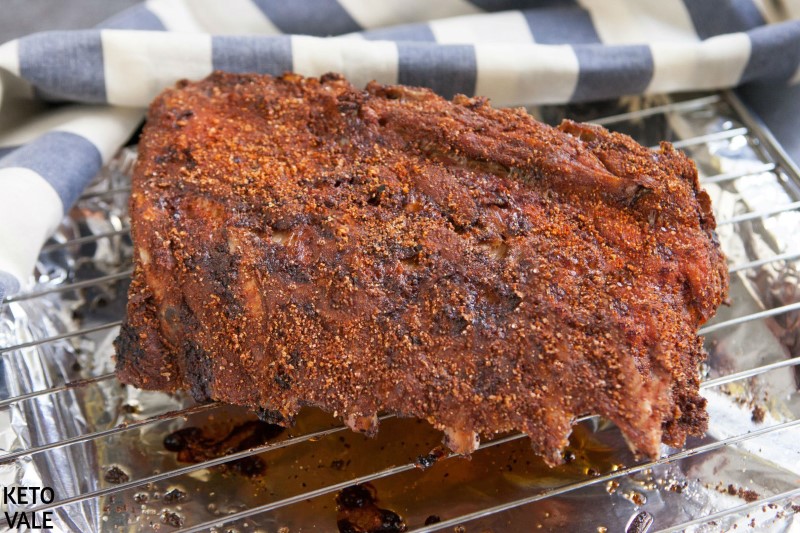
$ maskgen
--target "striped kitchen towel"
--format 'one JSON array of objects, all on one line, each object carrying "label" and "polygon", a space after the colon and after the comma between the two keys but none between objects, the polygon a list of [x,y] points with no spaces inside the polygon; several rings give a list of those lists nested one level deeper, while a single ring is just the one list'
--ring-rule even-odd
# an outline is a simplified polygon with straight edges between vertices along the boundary
[{"label": "striped kitchen towel", "polygon": [[224,0],[148,0],[91,30],[45,32],[0,45],[0,207],[0,298],[29,285],[38,250],[89,180],[138,126],[145,107],[160,90],[181,78],[198,79],[217,69],[240,72],[320,74],[336,70],[358,86],[370,81],[428,86],[448,98],[457,93],[486,95],[497,105],[541,104],[587,101],[624,95],[731,87],[757,79],[790,84],[800,80],[800,0]]}]

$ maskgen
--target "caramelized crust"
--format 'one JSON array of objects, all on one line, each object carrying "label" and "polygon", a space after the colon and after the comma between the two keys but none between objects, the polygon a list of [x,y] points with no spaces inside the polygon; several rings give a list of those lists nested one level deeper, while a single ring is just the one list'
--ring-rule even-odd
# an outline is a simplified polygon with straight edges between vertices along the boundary
[{"label": "caramelized crust", "polygon": [[201,82],[179,84],[154,100],[140,144],[131,202],[135,265],[127,316],[117,343],[117,373],[124,382],[147,389],[188,389],[194,396],[248,406],[288,423],[303,405],[321,406],[367,434],[376,430],[378,411],[423,418],[444,431],[451,449],[468,454],[484,436],[517,429],[529,435],[535,452],[556,465],[576,417],[590,412],[614,420],[635,452],[656,457],[661,442],[677,446],[706,428],[705,401],[698,395],[698,365],[705,356],[696,329],[711,316],[727,294],[727,269],[714,235],[714,219],[692,162],[666,142],[655,152],[604,128],[566,121],[558,129],[541,124],[521,110],[490,108],[485,99],[457,96],[451,103],[424,89],[371,84],[361,91],[337,75],[310,78],[215,73]]}]

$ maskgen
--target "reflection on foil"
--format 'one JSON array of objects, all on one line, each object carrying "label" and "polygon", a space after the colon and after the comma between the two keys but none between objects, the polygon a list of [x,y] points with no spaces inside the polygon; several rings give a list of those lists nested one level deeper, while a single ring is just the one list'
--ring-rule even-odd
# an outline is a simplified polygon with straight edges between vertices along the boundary
[{"label": "reflection on foil", "polygon": [[[472,460],[441,457],[440,434],[421,421],[385,417],[375,440],[341,429],[338,420],[310,408],[287,431],[272,431],[241,408],[196,404],[188,397],[123,388],[113,377],[113,343],[117,327],[102,327],[123,317],[131,259],[131,243],[127,231],[127,191],[135,152],[127,148],[100,174],[43,252],[30,291],[58,290],[47,295],[6,304],[0,313],[0,346],[12,346],[85,328],[86,334],[0,353],[0,485],[53,487],[59,503],[54,522],[61,531],[174,530],[216,520],[226,524],[219,531],[272,531],[337,530],[337,519],[362,526],[380,514],[411,530],[522,499],[528,503],[465,522],[466,531],[538,529],[545,531],[655,531],[797,488],[800,471],[800,433],[794,428],[714,448],[719,441],[800,417],[799,367],[780,364],[800,355],[800,312],[791,312],[708,333],[707,380],[774,363],[776,368],[756,376],[704,388],[711,419],[708,436],[686,443],[691,448],[707,445],[714,449],[645,468],[629,453],[618,430],[607,422],[593,418],[576,426],[562,466],[551,470],[531,454],[525,438],[511,439],[473,454]],[[736,178],[715,178],[705,184],[721,223],[717,234],[733,266],[800,251],[800,212],[725,224],[744,213],[769,209],[800,199],[800,185],[768,164],[763,148],[749,136],[740,135],[685,147],[704,177],[750,175]],[[735,271],[731,281],[731,306],[721,309],[715,323],[800,301],[798,260],[790,259]],[[724,100],[699,107],[613,123],[610,128],[630,134],[646,145],[740,128],[741,124]],[[800,502],[795,497],[734,513],[690,530],[707,531],[754,528],[760,531],[793,531],[800,525]],[[539,108],[535,114],[552,124],[564,117],[586,120],[666,103],[662,96],[591,105]],[[362,514],[345,495],[360,494],[359,486],[377,498]],[[395,473],[358,483],[358,479],[388,469]],[[255,508],[259,512],[227,521],[226,516]],[[80,282],[105,276],[109,281],[81,287]],[[262,450],[242,463],[252,445]]]}]

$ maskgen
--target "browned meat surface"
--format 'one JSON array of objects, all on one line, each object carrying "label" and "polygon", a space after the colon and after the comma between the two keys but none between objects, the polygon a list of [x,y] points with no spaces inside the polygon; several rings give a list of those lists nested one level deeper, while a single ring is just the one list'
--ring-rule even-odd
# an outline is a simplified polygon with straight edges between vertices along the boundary
[{"label": "browned meat surface", "polygon": [[694,163],[665,143],[657,152],[598,127],[566,122],[558,129],[539,123],[521,110],[492,109],[484,99],[457,97],[451,103],[424,89],[373,84],[361,91],[334,74],[318,78],[217,74],[197,83],[185,82],[159,96],[151,107],[134,176],[131,211],[136,256],[127,317],[116,344],[118,375],[124,382],[148,389],[189,389],[197,399],[214,399],[262,410],[287,424],[303,405],[321,406],[364,433],[376,430],[378,411],[423,418],[444,431],[453,450],[471,452],[481,437],[516,429],[529,434],[535,452],[556,465],[576,417],[590,412],[614,420],[635,452],[654,457],[661,441],[675,446],[706,428],[705,402],[698,394],[698,365],[705,355],[695,330],[714,313],[727,291],[727,268],[715,239],[708,196],[699,187]]}]

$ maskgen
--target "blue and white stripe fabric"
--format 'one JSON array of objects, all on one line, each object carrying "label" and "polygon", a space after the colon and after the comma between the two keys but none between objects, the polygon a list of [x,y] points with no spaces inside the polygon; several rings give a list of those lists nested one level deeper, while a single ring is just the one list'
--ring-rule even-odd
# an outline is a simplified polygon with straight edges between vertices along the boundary
[{"label": "blue and white stripe fabric", "polygon": [[217,69],[240,72],[320,74],[331,71],[342,73],[357,86],[372,81],[428,86],[448,98],[457,93],[488,95],[495,105],[525,105],[589,101],[625,95],[723,88],[760,80],[782,83],[800,82],[800,0],[224,0],[148,0],[89,30],[44,32],[0,45],[0,297],[26,287],[39,249],[96,171],[135,130],[147,105],[160,90],[183,78],[198,79]]}]

